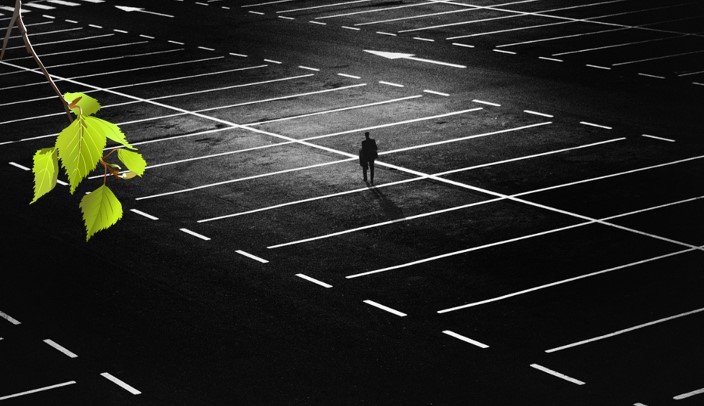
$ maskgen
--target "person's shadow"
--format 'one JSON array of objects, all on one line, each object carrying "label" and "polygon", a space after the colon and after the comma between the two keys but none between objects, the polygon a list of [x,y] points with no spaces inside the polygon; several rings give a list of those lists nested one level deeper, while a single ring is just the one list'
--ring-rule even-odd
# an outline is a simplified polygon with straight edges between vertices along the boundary
[{"label": "person's shadow", "polygon": [[368,187],[372,192],[375,198],[378,202],[386,217],[391,220],[399,219],[405,217],[403,211],[384,195],[380,189],[375,186],[371,184],[367,183]]}]

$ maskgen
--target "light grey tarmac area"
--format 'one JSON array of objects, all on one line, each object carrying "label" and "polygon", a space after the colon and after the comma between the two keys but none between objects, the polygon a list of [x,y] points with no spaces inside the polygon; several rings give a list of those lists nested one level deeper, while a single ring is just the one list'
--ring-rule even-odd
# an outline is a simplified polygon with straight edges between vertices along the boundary
[{"label": "light grey tarmac area", "polygon": [[[143,176],[128,182],[106,179],[122,204],[123,218],[86,242],[78,201],[104,181],[98,169],[71,195],[62,171],[57,188],[32,205],[32,158],[36,149],[50,147],[68,121],[54,94],[14,36],[0,70],[0,179],[3,183],[0,306],[0,404],[208,405],[221,404],[282,405],[693,405],[704,396],[701,352],[702,176],[702,40],[696,24],[702,17],[699,3],[552,1],[296,1],[254,2],[166,0],[144,4],[75,0],[37,2],[23,13],[33,43],[61,91],[84,92],[102,103],[98,117],[116,123],[149,164]],[[379,144],[373,185],[363,181],[357,153],[366,130]],[[10,11],[0,7],[0,25],[8,24]]]}]

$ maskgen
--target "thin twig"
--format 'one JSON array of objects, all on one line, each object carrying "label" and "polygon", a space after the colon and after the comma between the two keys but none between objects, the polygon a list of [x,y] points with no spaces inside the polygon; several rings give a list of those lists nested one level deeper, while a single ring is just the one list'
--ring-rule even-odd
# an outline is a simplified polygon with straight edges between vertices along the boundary
[{"label": "thin twig", "polygon": [[69,122],[73,122],[73,117],[66,101],[49,73],[33,48],[31,43],[28,37],[26,27],[23,21],[21,13],[22,1],[20,0],[16,0],[14,12],[4,38],[2,49],[0,52],[0,60],[2,60],[5,52],[10,34],[15,25],[17,26],[23,39],[27,51],[33,58],[37,64],[52,88],[59,98],[63,107],[66,112]]}]

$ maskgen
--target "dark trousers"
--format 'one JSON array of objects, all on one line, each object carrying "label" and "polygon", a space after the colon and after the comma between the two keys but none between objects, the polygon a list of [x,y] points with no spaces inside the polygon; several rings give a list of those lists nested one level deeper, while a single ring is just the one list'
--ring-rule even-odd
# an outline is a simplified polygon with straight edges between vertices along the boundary
[{"label": "dark trousers", "polygon": [[370,175],[370,179],[373,184],[374,178],[374,160],[368,160],[370,161],[365,161],[362,166],[363,170],[363,178],[366,182],[367,180],[367,172],[369,169]]}]

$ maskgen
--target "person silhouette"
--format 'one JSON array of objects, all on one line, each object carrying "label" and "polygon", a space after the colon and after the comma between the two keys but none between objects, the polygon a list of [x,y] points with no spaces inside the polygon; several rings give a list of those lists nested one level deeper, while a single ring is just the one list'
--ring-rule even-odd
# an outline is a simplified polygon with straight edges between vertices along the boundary
[{"label": "person silhouette", "polygon": [[374,182],[374,163],[376,158],[378,157],[376,141],[372,138],[370,138],[370,133],[365,131],[365,140],[363,140],[361,144],[361,148],[359,151],[359,160],[363,170],[363,180],[367,182],[367,172],[369,169],[370,175],[370,180],[372,185]]}]

